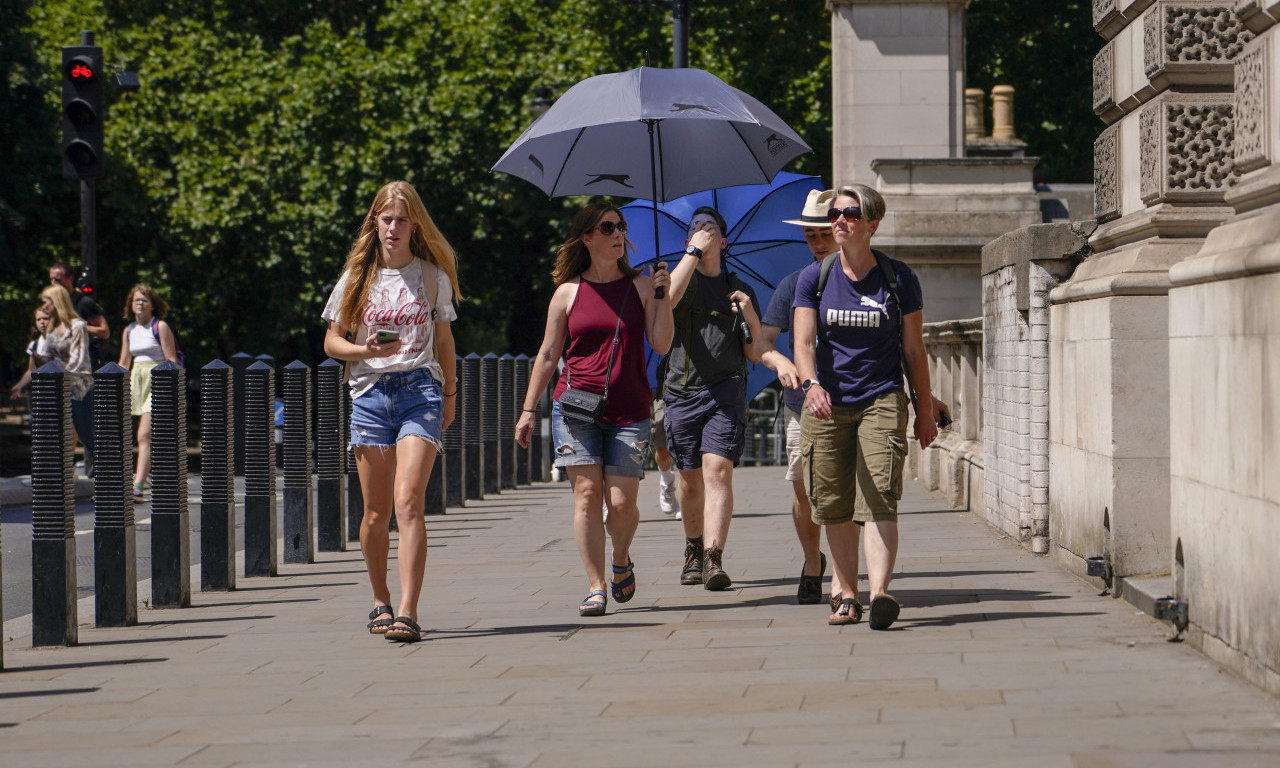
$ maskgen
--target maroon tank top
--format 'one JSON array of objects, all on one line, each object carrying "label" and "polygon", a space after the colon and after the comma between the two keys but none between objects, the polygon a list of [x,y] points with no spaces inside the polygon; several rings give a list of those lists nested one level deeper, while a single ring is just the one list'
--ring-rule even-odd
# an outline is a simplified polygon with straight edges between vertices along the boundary
[{"label": "maroon tank top", "polygon": [[626,295],[630,294],[622,318],[617,349],[615,353],[604,412],[600,423],[611,426],[630,424],[650,418],[651,396],[645,364],[645,317],[643,303],[630,278],[624,277],[607,283],[593,283],[581,279],[568,316],[568,347],[566,353],[566,375],[562,374],[554,391],[555,400],[572,383],[573,388],[602,393],[619,310]]}]

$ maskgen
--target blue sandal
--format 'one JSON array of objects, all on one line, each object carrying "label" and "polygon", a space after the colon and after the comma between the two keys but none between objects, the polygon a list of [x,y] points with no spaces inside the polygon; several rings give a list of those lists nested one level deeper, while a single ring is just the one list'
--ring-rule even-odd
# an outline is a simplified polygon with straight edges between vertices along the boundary
[{"label": "blue sandal", "polygon": [[[585,617],[592,617],[604,615],[606,611],[607,601],[606,593],[602,590],[594,590],[584,598],[579,607],[580,616]],[[599,601],[592,599],[599,596]]]},{"label": "blue sandal", "polygon": [[[620,575],[625,573],[629,574],[626,578],[619,582],[611,583],[611,592],[615,601],[619,603],[625,603],[634,597],[635,591],[635,583],[634,562],[629,558],[628,564],[624,566],[611,565],[614,575]],[[628,587],[632,587],[630,593],[624,592]]]}]

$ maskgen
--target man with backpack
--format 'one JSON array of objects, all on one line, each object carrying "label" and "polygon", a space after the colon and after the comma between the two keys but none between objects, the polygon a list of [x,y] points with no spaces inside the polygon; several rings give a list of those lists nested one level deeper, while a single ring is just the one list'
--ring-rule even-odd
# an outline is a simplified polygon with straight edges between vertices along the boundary
[{"label": "man with backpack", "polygon": [[744,449],[747,422],[746,365],[760,360],[754,340],[760,333],[754,290],[723,268],[722,255],[727,243],[725,221],[714,208],[702,207],[695,211],[690,224],[685,254],[670,276],[675,330],[672,348],[660,367],[660,383],[663,387],[668,448],[680,473],[679,502],[686,539],[685,556],[680,578],[683,585],[702,584],[706,590],[725,590],[733,583],[723,568],[722,559],[733,507],[732,472]]}]

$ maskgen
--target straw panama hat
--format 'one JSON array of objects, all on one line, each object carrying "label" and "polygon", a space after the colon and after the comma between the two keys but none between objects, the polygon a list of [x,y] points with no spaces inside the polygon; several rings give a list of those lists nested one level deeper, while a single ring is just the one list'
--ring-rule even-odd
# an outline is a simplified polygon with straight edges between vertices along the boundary
[{"label": "straw panama hat", "polygon": [[826,227],[831,225],[826,213],[835,197],[835,190],[828,190],[811,190],[808,194],[804,207],[799,218],[782,220],[786,223],[809,227]]}]

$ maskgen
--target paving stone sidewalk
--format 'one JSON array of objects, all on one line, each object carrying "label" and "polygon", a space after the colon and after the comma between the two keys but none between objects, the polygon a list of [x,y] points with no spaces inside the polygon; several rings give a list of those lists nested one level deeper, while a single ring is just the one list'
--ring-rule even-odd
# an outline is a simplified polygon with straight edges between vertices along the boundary
[{"label": "paving stone sidewalk", "polygon": [[891,631],[828,627],[825,608],[794,603],[801,559],[789,515],[788,486],[772,466],[739,470],[735,477],[737,509],[724,562],[734,587],[723,594],[678,585],[683,545],[681,524],[660,515],[653,474],[641,486],[642,522],[633,550],[639,588],[635,599],[600,618],[580,619],[575,608],[588,589],[575,547],[565,483],[511,490],[429,521],[430,551],[420,623],[431,631],[420,645],[400,646],[365,633],[369,601],[359,551],[320,554],[312,565],[281,565],[278,578],[241,579],[235,593],[193,593],[192,609],[142,610],[135,628],[99,630],[82,608],[79,647],[32,650],[29,637],[5,637],[5,671],[0,674],[0,763],[6,766],[339,766],[417,763],[433,766],[772,766],[1040,766],[1074,768],[1137,766],[1280,766],[1280,704],[1179,643],[1168,642],[1169,629],[1014,545],[968,513],[945,510],[940,499],[911,484],[903,504],[901,554],[893,589],[905,607]]}]

